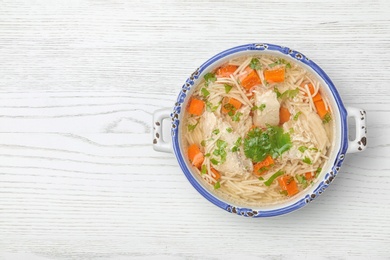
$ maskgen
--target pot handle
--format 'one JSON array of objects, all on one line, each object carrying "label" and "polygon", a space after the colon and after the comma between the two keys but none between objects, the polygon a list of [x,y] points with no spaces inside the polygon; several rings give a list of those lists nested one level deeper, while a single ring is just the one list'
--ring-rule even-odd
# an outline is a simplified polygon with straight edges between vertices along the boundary
[{"label": "pot handle", "polygon": [[348,117],[352,117],[355,119],[356,135],[354,140],[349,140],[348,143],[348,148],[347,153],[351,153],[360,152],[366,149],[367,141],[366,134],[367,136],[366,121],[366,112],[362,109],[351,107],[346,107]]},{"label": "pot handle", "polygon": [[153,114],[153,149],[156,151],[171,153],[172,153],[172,145],[170,141],[167,142],[163,140],[163,135],[162,131],[163,127],[163,120],[171,117],[171,108],[164,108],[162,109],[156,110]]}]

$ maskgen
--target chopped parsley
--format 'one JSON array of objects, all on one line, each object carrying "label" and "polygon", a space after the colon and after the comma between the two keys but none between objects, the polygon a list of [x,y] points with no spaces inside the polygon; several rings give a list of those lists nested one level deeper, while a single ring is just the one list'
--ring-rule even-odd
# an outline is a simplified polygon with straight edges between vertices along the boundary
[{"label": "chopped parsley", "polygon": [[316,152],[320,151],[318,149],[318,148],[313,147],[315,148],[310,148],[310,150],[312,150]]},{"label": "chopped parsley", "polygon": [[305,176],[300,175],[296,175],[295,178],[297,179],[298,183],[303,185],[303,188],[306,188],[308,185],[308,183]]},{"label": "chopped parsley", "polygon": [[304,153],[308,148],[305,146],[301,146],[297,149],[301,152]]},{"label": "chopped parsley", "polygon": [[312,163],[311,159],[306,156],[305,156],[303,160],[302,161],[307,164],[311,165]]},{"label": "chopped parsley", "polygon": [[236,146],[240,146],[242,142],[242,137],[240,137],[236,140],[235,144]]},{"label": "chopped parsley", "polygon": [[287,60],[282,59],[278,59],[277,61],[268,65],[271,69],[272,68],[278,65],[285,64],[286,69],[287,68],[291,68],[291,64],[286,61]]},{"label": "chopped parsley", "polygon": [[266,181],[263,183],[267,186],[270,186],[275,179],[280,176],[284,174],[284,172],[279,170],[279,171],[275,173]]},{"label": "chopped parsley", "polygon": [[237,152],[239,148],[237,146],[233,146],[231,150],[233,152]]},{"label": "chopped parsley", "polygon": [[220,132],[220,130],[218,129],[216,129],[212,131],[213,134],[218,135]]},{"label": "chopped parsley", "polygon": [[322,170],[322,168],[320,167],[318,167],[315,173],[316,173],[315,177],[317,178],[321,172]]},{"label": "chopped parsley", "polygon": [[206,174],[207,172],[207,167],[204,163],[201,168],[201,174]]},{"label": "chopped parsley", "polygon": [[218,165],[219,163],[216,159],[212,158],[211,160],[210,158],[210,162],[215,165]]},{"label": "chopped parsley", "polygon": [[278,192],[283,195],[288,196],[288,194],[287,190],[282,190]]},{"label": "chopped parsley", "polygon": [[304,176],[300,175],[296,175],[295,178],[297,179],[298,183],[302,184],[304,181],[305,180],[306,180]]},{"label": "chopped parsley", "polygon": [[253,159],[251,160],[256,163],[262,161],[269,155],[275,159],[285,152],[289,150],[292,146],[292,144],[289,133],[284,133],[283,128],[276,126],[272,126],[268,125],[268,127],[265,131],[259,128],[255,128],[248,132],[247,136],[244,140],[244,152],[247,158]]},{"label": "chopped parsley", "polygon": [[262,177],[257,178],[260,180],[264,180],[264,178]]},{"label": "chopped parsley", "polygon": [[210,93],[206,88],[202,88],[201,91],[202,95],[205,97],[209,96],[210,94]]},{"label": "chopped parsley", "polygon": [[205,81],[205,85],[207,86],[211,83],[215,82],[217,79],[214,73],[208,72],[210,73],[205,74],[204,77]]},{"label": "chopped parsley", "polygon": [[303,113],[300,111],[298,112],[294,115],[293,120],[296,121],[298,120],[298,117]]},{"label": "chopped parsley", "polygon": [[221,103],[220,101],[217,105],[214,106],[211,102],[206,101],[206,107],[207,111],[211,112],[215,112],[218,108]]},{"label": "chopped parsley", "polygon": [[238,112],[236,113],[235,114],[231,116],[232,120],[232,121],[237,122],[241,121],[240,120],[240,117],[244,114],[240,112]]},{"label": "chopped parsley", "polygon": [[239,146],[240,146],[242,142],[242,138],[240,137],[239,137],[234,144],[234,146],[232,148],[232,152],[237,152],[239,148]]},{"label": "chopped parsley", "polygon": [[233,131],[231,127],[227,127],[229,128],[226,128],[226,130],[229,134],[230,133]]},{"label": "chopped parsley", "polygon": [[206,157],[210,157],[211,154],[210,153],[206,153],[205,156]]},{"label": "chopped parsley", "polygon": [[280,96],[280,98],[294,98],[298,93],[299,95],[299,90],[297,87],[296,89],[288,90],[284,91]]},{"label": "chopped parsley", "polygon": [[199,120],[195,125],[189,124],[188,127],[188,131],[193,132],[191,131],[195,131],[194,130],[199,123]]},{"label": "chopped parsley", "polygon": [[220,187],[220,182],[219,181],[214,184],[214,189],[219,189]]},{"label": "chopped parsley", "polygon": [[280,98],[282,94],[280,93],[277,87],[274,87],[274,91],[276,94],[278,99],[279,98]]},{"label": "chopped parsley", "polygon": [[231,116],[234,115],[236,108],[235,106],[230,103],[226,103],[223,107],[227,110],[229,115]]},{"label": "chopped parsley", "polygon": [[225,84],[224,83],[225,91],[226,94],[230,92],[230,91],[233,87],[231,85]]},{"label": "chopped parsley", "polygon": [[226,159],[227,154],[225,149],[227,146],[227,142],[226,142],[222,140],[218,139],[216,143],[217,147],[213,152],[213,155],[218,156],[220,156],[221,160],[220,162],[223,163],[227,160]]},{"label": "chopped parsley", "polygon": [[325,124],[330,122],[332,119],[330,113],[328,113],[330,112],[326,113],[323,119],[323,123]]},{"label": "chopped parsley", "polygon": [[261,168],[257,171],[260,175],[261,174],[267,171],[272,167],[275,165],[273,164],[268,165],[270,166],[265,166]]},{"label": "chopped parsley", "polygon": [[201,146],[204,146],[202,147],[206,146],[206,140],[202,140],[201,142]]},{"label": "chopped parsley", "polygon": [[256,58],[252,58],[250,62],[250,66],[249,64],[250,68],[251,68],[255,70],[260,70],[262,66],[261,65],[260,61]]},{"label": "chopped parsley", "polygon": [[266,104],[262,103],[264,104],[262,104],[259,106],[253,106],[251,110],[254,111],[254,110],[258,110],[262,111],[266,108]]}]

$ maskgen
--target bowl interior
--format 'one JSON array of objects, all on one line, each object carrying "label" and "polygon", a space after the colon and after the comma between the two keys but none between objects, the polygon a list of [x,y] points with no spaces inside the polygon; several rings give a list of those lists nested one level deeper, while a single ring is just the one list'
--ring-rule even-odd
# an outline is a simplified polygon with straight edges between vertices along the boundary
[{"label": "bowl interior", "polygon": [[[187,177],[196,189],[204,196],[218,206],[229,210],[229,208],[242,208],[260,211],[273,211],[283,209],[298,208],[308,203],[308,198],[314,194],[318,194],[318,190],[324,183],[335,165],[342,150],[345,150],[345,118],[341,115],[345,113],[345,109],[338,95],[337,91],[328,77],[315,63],[307,59],[302,55],[297,57],[303,57],[299,60],[295,56],[283,53],[279,50],[247,50],[234,52],[226,55],[222,55],[213,60],[211,59],[198,69],[198,74],[193,81],[190,90],[186,92],[186,97],[181,107],[185,108],[190,97],[197,85],[206,73],[213,70],[231,59],[243,56],[261,55],[263,54],[270,55],[284,59],[297,64],[303,67],[313,75],[315,76],[322,86],[322,94],[326,96],[332,111],[333,119],[333,138],[328,160],[324,166],[322,171],[316,180],[315,183],[291,198],[273,204],[261,205],[246,204],[245,202],[235,200],[221,192],[216,191],[202,179],[199,175],[193,171],[189,161],[182,155],[186,147],[181,134],[183,126],[179,124],[175,149],[176,155],[181,155],[182,163],[178,157],[181,166]],[[178,121],[182,119],[186,109],[182,109],[179,114]]]}]

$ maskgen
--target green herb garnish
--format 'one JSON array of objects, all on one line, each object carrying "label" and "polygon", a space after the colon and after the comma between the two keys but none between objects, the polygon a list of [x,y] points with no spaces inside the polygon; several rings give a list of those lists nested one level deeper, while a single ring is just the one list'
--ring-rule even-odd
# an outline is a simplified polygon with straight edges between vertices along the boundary
[{"label": "green herb garnish", "polygon": [[289,133],[284,133],[283,128],[276,126],[270,126],[264,131],[259,128],[255,128],[248,132],[247,136],[244,141],[244,152],[247,158],[251,158],[254,163],[262,161],[269,155],[275,159],[283,153],[289,150],[292,146],[292,144]]},{"label": "green herb garnish", "polygon": [[206,140],[202,140],[201,142],[201,146],[204,146],[202,147],[206,146]]},{"label": "green herb garnish", "polygon": [[316,152],[318,152],[318,148],[314,148],[316,147],[308,149]]},{"label": "green herb garnish", "polygon": [[234,146],[232,148],[232,152],[237,152],[239,150],[239,146],[240,146],[242,142],[242,138],[240,137],[239,137],[234,144]]},{"label": "green herb garnish", "polygon": [[209,96],[210,94],[210,93],[206,88],[202,88],[201,91],[202,95],[205,97]]},{"label": "green herb garnish", "polygon": [[283,195],[288,196],[288,194],[287,190],[282,190],[278,192]]},{"label": "green herb garnish", "polygon": [[305,146],[301,146],[297,149],[301,152],[304,153],[308,148]]},{"label": "green herb garnish", "polygon": [[210,73],[205,74],[204,77],[205,81],[205,85],[207,86],[211,83],[215,82],[217,79],[214,73],[208,72]]},{"label": "green herb garnish", "polygon": [[330,112],[326,113],[323,119],[323,123],[325,124],[330,122],[332,119],[330,113],[328,113]]},{"label": "green herb garnish", "polygon": [[214,184],[214,189],[219,189],[220,187],[220,182],[219,181]]},{"label": "green herb garnish", "polygon": [[189,124],[188,127],[188,131],[190,132],[194,131],[194,130],[199,123],[199,120],[195,125]]},{"label": "green herb garnish", "polygon": [[236,122],[239,122],[240,121],[240,117],[244,114],[240,112],[238,112],[236,113],[232,116],[231,115],[232,121]]},{"label": "green herb garnish", "polygon": [[303,113],[300,111],[298,112],[294,115],[293,120],[296,121],[298,120],[298,117]]},{"label": "green herb garnish", "polygon": [[204,163],[201,168],[201,174],[206,174],[207,172],[207,167]]},{"label": "green herb garnish", "polygon": [[278,99],[279,98],[280,98],[282,94],[280,93],[277,87],[274,87],[274,91],[276,94]]},{"label": "green herb garnish", "polygon": [[279,171],[275,173],[266,181],[263,183],[267,186],[270,186],[275,179],[280,176],[284,174],[284,172],[279,170]]},{"label": "green herb garnish", "polygon": [[230,133],[233,131],[232,128],[228,127],[230,128],[226,128],[226,130],[229,134]]},{"label": "green herb garnish", "polygon": [[231,85],[225,84],[224,83],[225,91],[226,94],[230,92],[230,91],[233,87]]},{"label": "green herb garnish", "polygon": [[299,89],[298,88],[291,90],[287,90],[283,92],[280,96],[280,98],[293,98],[299,93]]},{"label": "green herb garnish", "polygon": [[206,157],[210,157],[211,154],[210,153],[206,153],[205,156]]},{"label": "green herb garnish", "polygon": [[206,101],[206,107],[207,111],[211,112],[215,112],[218,108],[221,103],[220,101],[217,105],[214,106],[211,102]]},{"label": "green herb garnish", "polygon": [[217,147],[213,152],[213,155],[218,156],[220,156],[221,160],[220,162],[223,163],[227,160],[226,159],[227,154],[225,150],[225,149],[227,146],[227,142],[226,142],[222,140],[218,139],[216,143]]},{"label": "green herb garnish", "polygon": [[261,181],[262,180],[264,180],[264,178],[262,177],[257,178]]},{"label": "green herb garnish", "polygon": [[300,175],[296,175],[295,178],[297,179],[298,183],[302,184],[304,181],[305,180],[306,180],[304,176]]},{"label": "green herb garnish", "polygon": [[218,165],[219,163],[216,159],[212,158],[211,160],[210,158],[210,162],[215,165]]},{"label": "green herb garnish", "polygon": [[302,161],[307,164],[311,165],[312,163],[311,159],[307,157],[304,157],[304,159]]},{"label": "green herb garnish", "polygon": [[256,106],[254,105],[251,110],[254,111],[254,110],[258,110],[262,111],[266,108],[266,104],[261,104],[260,106]]},{"label": "green herb garnish", "polygon": [[322,168],[320,167],[318,167],[315,173],[316,173],[315,177],[317,178],[321,172],[322,170]]},{"label": "green herb garnish", "polygon": [[216,129],[212,131],[213,134],[218,135],[220,132],[220,130],[218,129]]},{"label": "green herb garnish", "polygon": [[250,62],[250,66],[249,64],[250,68],[251,68],[255,70],[260,70],[262,66],[261,65],[260,61],[256,58],[252,58]]},{"label": "green herb garnish", "polygon": [[271,69],[272,68],[278,65],[285,64],[286,66],[286,68],[291,68],[291,64],[286,61],[287,60],[282,59],[278,59],[277,61],[268,65]]}]

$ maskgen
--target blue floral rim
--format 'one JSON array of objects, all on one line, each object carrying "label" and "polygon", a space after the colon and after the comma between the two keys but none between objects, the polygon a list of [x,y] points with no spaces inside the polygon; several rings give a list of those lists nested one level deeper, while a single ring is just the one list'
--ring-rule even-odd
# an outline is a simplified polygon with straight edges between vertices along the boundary
[{"label": "blue floral rim", "polygon": [[[342,101],[336,88],[326,73],[315,63],[302,54],[287,47],[265,43],[255,43],[238,46],[224,51],[216,55],[208,60],[197,69],[186,81],[179,94],[171,116],[172,122],[171,130],[173,150],[180,166],[184,174],[195,189],[208,200],[217,206],[229,212],[248,217],[271,217],[286,214],[301,208],[313,200],[325,191],[325,190],[334,179],[339,171],[344,159],[348,146],[347,121],[347,113]],[[306,65],[316,72],[319,77],[323,79],[332,93],[339,110],[341,122],[341,132],[340,149],[338,150],[336,158],[330,171],[326,173],[323,179],[319,181],[315,189],[311,194],[307,194],[298,201],[290,205],[271,210],[266,210],[238,207],[227,203],[217,198],[206,189],[195,179],[187,165],[179,144],[179,115],[182,109],[182,105],[186,98],[187,94],[194,85],[196,81],[204,70],[226,56],[247,51],[274,51],[278,52]]]}]

